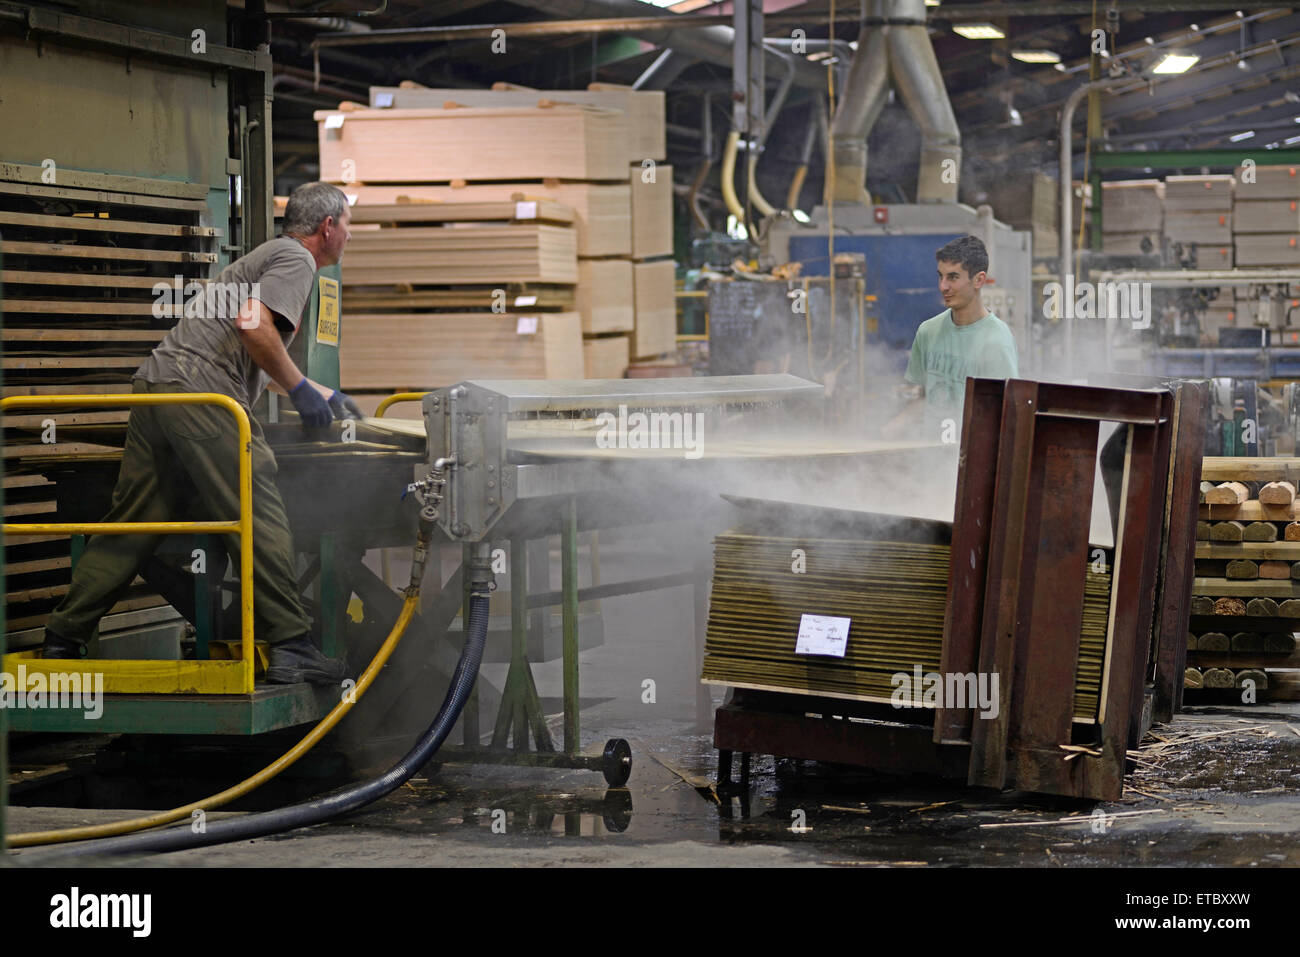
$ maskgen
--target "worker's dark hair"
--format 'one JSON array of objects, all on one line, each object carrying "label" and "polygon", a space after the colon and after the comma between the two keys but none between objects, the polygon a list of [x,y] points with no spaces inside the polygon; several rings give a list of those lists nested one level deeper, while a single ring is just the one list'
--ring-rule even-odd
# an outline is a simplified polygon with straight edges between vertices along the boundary
[{"label": "worker's dark hair", "polygon": [[977,236],[967,235],[951,241],[936,252],[936,261],[958,263],[966,269],[968,277],[973,278],[978,272],[987,272],[989,263],[986,247]]},{"label": "worker's dark hair", "polygon": [[326,218],[333,217],[337,223],[348,206],[347,196],[336,187],[322,182],[314,182],[299,186],[291,193],[286,206],[282,230],[285,235],[312,236]]}]

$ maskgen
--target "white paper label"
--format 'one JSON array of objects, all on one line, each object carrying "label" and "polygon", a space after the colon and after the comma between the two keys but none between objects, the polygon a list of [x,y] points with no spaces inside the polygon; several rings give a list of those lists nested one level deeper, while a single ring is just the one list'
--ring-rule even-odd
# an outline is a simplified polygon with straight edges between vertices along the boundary
[{"label": "white paper label", "polygon": [[846,652],[848,635],[851,622],[848,618],[803,614],[801,618],[796,648],[796,653],[832,656],[843,658]]},{"label": "white paper label", "polygon": [[515,298],[514,303],[515,307],[529,307],[535,305],[537,301],[537,295],[520,295]]},{"label": "white paper label", "polygon": [[535,316],[522,316],[517,318],[517,326],[516,331],[517,335],[529,335],[536,334],[538,327],[539,317]]},{"label": "white paper label", "polygon": [[528,219],[533,219],[537,217],[537,205],[536,201],[516,201],[515,208],[515,219],[521,220]]},{"label": "white paper label", "polygon": [[394,96],[392,92],[381,92],[375,94],[375,101],[374,106],[377,108],[390,108],[393,106]]},{"label": "white paper label", "polygon": [[343,113],[330,114],[325,119],[325,129],[329,130],[340,129],[344,124],[345,117]]}]

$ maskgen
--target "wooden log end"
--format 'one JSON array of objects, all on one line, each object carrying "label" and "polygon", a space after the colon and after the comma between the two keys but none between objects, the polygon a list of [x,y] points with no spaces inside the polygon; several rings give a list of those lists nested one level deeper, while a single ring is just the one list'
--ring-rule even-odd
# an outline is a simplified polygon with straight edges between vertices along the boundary
[{"label": "wooden log end", "polygon": [[1278,614],[1283,617],[1294,618],[1300,618],[1300,600],[1294,599],[1286,599],[1278,607]]},{"label": "wooden log end", "polygon": [[1225,596],[1215,600],[1213,604],[1214,614],[1219,615],[1227,615],[1238,616],[1247,614],[1247,605],[1245,601],[1239,598]]},{"label": "wooden log end", "polygon": [[[1254,580],[1260,578],[1260,568],[1254,561],[1242,559],[1228,561],[1226,568],[1225,577],[1232,580]],[[1289,577],[1289,568],[1287,572]]]},{"label": "wooden log end", "polygon": [[1198,641],[1198,650],[1204,652],[1226,652],[1230,650],[1230,640],[1225,633],[1212,632],[1202,634]]},{"label": "wooden log end", "polygon": [[1235,520],[1214,523],[1211,529],[1211,540],[1218,541],[1242,541],[1246,526]]},{"label": "wooden log end", "polygon": [[1245,485],[1239,482],[1224,482],[1207,491],[1205,500],[1207,504],[1218,505],[1241,505],[1249,498],[1249,491]]},{"label": "wooden log end", "polygon": [[1261,503],[1269,505],[1291,506],[1295,498],[1295,487],[1290,482],[1284,481],[1269,482],[1261,488],[1258,496]]},{"label": "wooden log end", "polygon": [[1263,579],[1282,580],[1289,580],[1292,576],[1292,563],[1276,560],[1267,560],[1258,562],[1259,577]]},{"label": "wooden log end", "polygon": [[1264,650],[1264,640],[1261,634],[1253,632],[1241,632],[1233,635],[1230,640],[1230,650],[1236,652],[1259,652]]},{"label": "wooden log end", "polygon": [[1198,521],[1196,524],[1196,530],[1195,537],[1197,541],[1209,541],[1211,538],[1211,523],[1204,521]]},{"label": "wooden log end", "polygon": [[1257,669],[1242,669],[1236,673],[1235,680],[1235,686],[1239,688],[1245,687],[1247,681],[1254,682],[1254,690],[1263,690],[1268,688],[1268,679],[1266,674],[1263,670]]},{"label": "wooden log end", "polygon": [[1184,688],[1190,688],[1199,689],[1203,687],[1203,677],[1200,669],[1189,667],[1185,669]]},{"label": "wooden log end", "polygon": [[1270,521],[1258,521],[1248,524],[1243,533],[1243,541],[1270,543],[1276,541],[1278,534],[1276,525]]},{"label": "wooden log end", "polygon": [[1300,541],[1300,522],[1292,522],[1285,527],[1284,536],[1284,541]]},{"label": "wooden log end", "polygon": [[1202,671],[1203,687],[1208,688],[1235,688],[1235,676],[1230,669],[1222,668],[1207,668]]},{"label": "wooden log end", "polygon": [[1250,600],[1246,606],[1246,614],[1254,616],[1267,617],[1276,617],[1279,613],[1279,605],[1274,599],[1266,597],[1258,597]]}]

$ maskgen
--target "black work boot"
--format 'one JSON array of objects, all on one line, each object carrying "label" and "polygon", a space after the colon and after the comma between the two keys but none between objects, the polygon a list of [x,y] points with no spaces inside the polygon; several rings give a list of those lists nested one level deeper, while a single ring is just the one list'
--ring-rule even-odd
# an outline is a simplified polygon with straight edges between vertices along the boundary
[{"label": "black work boot", "polygon": [[87,645],[63,637],[47,628],[41,650],[41,657],[47,659],[78,659],[87,657]]},{"label": "black work boot", "polygon": [[282,684],[293,684],[305,682],[313,684],[338,684],[346,677],[347,666],[344,660],[327,658],[313,643],[309,636],[304,635],[271,645],[266,679],[269,683]]}]

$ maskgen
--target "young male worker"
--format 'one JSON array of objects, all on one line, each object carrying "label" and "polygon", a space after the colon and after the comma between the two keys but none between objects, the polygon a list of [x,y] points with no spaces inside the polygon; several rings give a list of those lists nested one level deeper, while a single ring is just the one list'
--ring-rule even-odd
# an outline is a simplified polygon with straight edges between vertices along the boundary
[{"label": "young male worker", "polygon": [[[338,263],[350,238],[348,201],[340,190],[322,182],[298,187],[288,200],[282,234],[227,266],[217,278],[217,292],[203,308],[187,311],[134,374],[134,393],[210,392],[231,396],[248,412],[270,382],[291,399],[305,427],[325,427],[335,417],[361,417],[361,411],[348,396],[307,379],[287,354],[319,268]],[[233,520],[239,513],[237,426],[229,412],[217,406],[165,404],[132,408],[119,476],[105,523],[180,521],[196,499],[206,520]],[[277,465],[260,427],[250,413],[252,436],[254,610],[258,637],[271,643],[268,682],[333,684],[344,678],[345,662],[324,657],[310,639],[310,624],[297,592],[291,533],[275,479]],[[98,535],[90,538],[73,574],[69,592],[51,615],[45,634],[43,658],[84,658],[86,645],[101,617],[114,605],[159,544],[159,535]],[[231,554],[238,554],[238,536],[228,536]]]},{"label": "young male worker", "polygon": [[967,377],[1009,378],[1018,375],[1017,352],[1009,327],[984,307],[979,292],[987,280],[988,256],[983,242],[975,236],[966,236],[953,240],[936,252],[940,292],[947,309],[922,323],[916,333],[904,379],[920,391],[885,429],[886,437],[902,437],[910,430],[920,429],[926,438],[930,430],[941,428],[944,419],[952,419],[960,431]]}]

